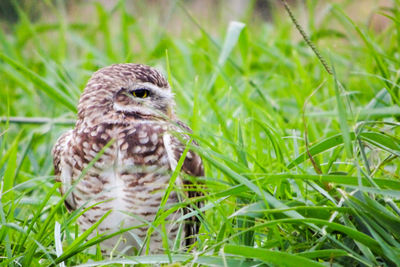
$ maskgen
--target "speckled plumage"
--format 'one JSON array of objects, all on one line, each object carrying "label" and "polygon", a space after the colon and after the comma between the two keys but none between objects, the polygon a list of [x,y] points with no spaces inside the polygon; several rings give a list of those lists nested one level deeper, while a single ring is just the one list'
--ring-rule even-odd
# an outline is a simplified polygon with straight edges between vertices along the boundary
[{"label": "speckled plumage", "polygon": [[[58,140],[53,149],[54,163],[56,179],[62,183],[60,190],[64,195],[76,181],[76,186],[66,198],[65,204],[70,211],[82,207],[94,206],[77,219],[81,229],[85,231],[101,218],[107,211],[112,210],[110,214],[98,227],[99,233],[111,233],[123,228],[142,225],[153,221],[173,171],[185,147],[180,140],[188,140],[188,136],[183,133],[191,130],[176,119],[173,111],[174,103],[173,96],[167,81],[157,70],[141,64],[117,64],[99,70],[92,75],[80,99],[78,107],[78,119],[74,129],[63,134]],[[122,235],[105,241],[101,245],[103,250],[107,251],[117,246],[118,251],[126,252],[132,248],[139,250],[148,228],[143,226]],[[203,167],[200,157],[189,150],[181,170],[194,176],[203,176]],[[166,227],[169,241],[175,240],[179,225],[173,221],[182,215],[179,210],[169,215]],[[162,251],[162,241],[161,236],[156,230],[150,238],[150,254]],[[167,207],[179,202],[178,192],[172,191],[167,202]],[[140,98],[132,96],[133,90],[148,90],[148,97]],[[107,143],[109,146],[91,168],[86,168]],[[184,227],[184,238],[197,233],[197,227]],[[183,185],[182,181],[178,178],[176,184]],[[86,173],[79,179],[84,169]],[[189,197],[195,195],[191,191]],[[180,138],[175,134],[179,132]]]}]

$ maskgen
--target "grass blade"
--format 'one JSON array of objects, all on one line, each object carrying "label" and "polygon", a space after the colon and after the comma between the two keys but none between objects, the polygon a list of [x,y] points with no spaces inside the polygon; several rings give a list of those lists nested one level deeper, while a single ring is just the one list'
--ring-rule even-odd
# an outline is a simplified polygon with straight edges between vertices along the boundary
[{"label": "grass blade", "polygon": [[224,252],[226,253],[243,256],[252,259],[257,259],[261,260],[266,263],[275,264],[282,266],[302,266],[306,267],[310,266],[315,267],[319,267],[326,266],[322,264],[304,257],[283,252],[264,249],[241,246],[229,245],[224,246]]}]

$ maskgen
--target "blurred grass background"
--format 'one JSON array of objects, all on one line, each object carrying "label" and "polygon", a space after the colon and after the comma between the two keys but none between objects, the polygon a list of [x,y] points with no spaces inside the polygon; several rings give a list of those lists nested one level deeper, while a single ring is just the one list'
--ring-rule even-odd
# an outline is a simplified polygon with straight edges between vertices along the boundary
[{"label": "blurred grass background", "polygon": [[[400,191],[399,88],[399,1],[288,1],[295,15],[335,73],[331,75],[327,73],[317,58],[296,30],[280,1],[41,1],[0,1],[0,76],[1,86],[0,162],[1,196],[0,261],[3,266],[28,266],[57,264],[95,266],[102,264],[154,264],[178,262],[222,266],[262,266],[266,264],[281,266],[329,265],[342,266],[393,266],[400,261],[400,216],[399,203]],[[206,166],[205,209],[192,211],[200,218],[202,225],[198,240],[192,249],[185,251],[171,243],[164,256],[116,256],[111,260],[103,257],[96,247],[102,237],[91,240],[80,237],[74,222],[81,211],[69,214],[65,209],[53,177],[51,149],[58,136],[72,126],[79,96],[91,74],[99,68],[119,62],[144,63],[158,68],[167,74],[176,95],[178,116],[192,127]]]}]

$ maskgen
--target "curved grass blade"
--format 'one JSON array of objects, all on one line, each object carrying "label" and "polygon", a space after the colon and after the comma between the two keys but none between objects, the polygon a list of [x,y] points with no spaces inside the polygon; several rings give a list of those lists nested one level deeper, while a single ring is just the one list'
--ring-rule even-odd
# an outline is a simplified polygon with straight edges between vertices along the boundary
[{"label": "curved grass blade", "polygon": [[232,245],[226,245],[223,252],[236,255],[243,256],[250,259],[257,259],[261,260],[266,263],[275,264],[279,266],[290,266],[319,267],[326,266],[322,264],[301,256],[295,255],[289,253],[278,251],[274,251],[266,249]]},{"label": "curved grass blade", "polygon": [[342,256],[351,256],[346,251],[339,249],[325,249],[327,250],[322,250],[308,251],[295,254],[297,255],[308,258],[327,258],[331,259]]},{"label": "curved grass blade", "polygon": [[30,70],[20,63],[10,58],[4,54],[0,52],[0,58],[13,67],[13,68],[21,73],[35,84],[37,87],[39,89],[46,93],[49,97],[53,98],[57,102],[62,104],[72,111],[76,113],[76,104],[74,100],[73,100],[62,91],[56,87],[51,85],[44,79],[37,74]]},{"label": "curved grass blade", "polygon": [[[372,144],[382,149],[395,155],[400,155],[400,143],[397,138],[389,137],[381,133],[371,132],[364,132],[359,134],[359,137],[363,140]],[[310,154],[313,156],[319,154],[339,145],[343,145],[343,138],[342,134],[338,134],[331,137],[327,138],[316,144],[312,145],[309,149]],[[307,154],[303,152],[296,158],[290,162],[286,167],[290,169],[303,162],[308,159]],[[349,136],[352,141],[356,138],[354,132],[350,132]]]}]

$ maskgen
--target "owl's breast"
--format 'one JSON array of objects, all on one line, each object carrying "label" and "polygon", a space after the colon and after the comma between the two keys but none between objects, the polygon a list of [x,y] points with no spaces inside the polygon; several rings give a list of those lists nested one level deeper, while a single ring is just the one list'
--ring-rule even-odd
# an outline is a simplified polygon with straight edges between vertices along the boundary
[{"label": "owl's breast", "polygon": [[[104,138],[103,144],[110,142],[109,147],[103,151],[101,156],[96,160],[85,176],[77,185],[74,195],[79,207],[83,205],[87,207],[95,204],[95,209],[90,212],[95,220],[100,219],[106,211],[112,209],[113,213],[106,220],[105,224],[113,228],[123,221],[128,221],[130,225],[137,223],[135,216],[150,221],[154,218],[171,176],[168,154],[164,145],[163,136],[167,129],[167,124],[145,122],[128,125],[116,125],[112,129],[103,125],[104,133],[95,130],[96,134],[89,133],[89,137],[80,137],[85,142],[94,142],[89,139]],[[174,191],[168,200],[167,204],[173,204],[179,201]],[[82,151],[83,157],[90,161],[90,154],[94,159],[95,153],[88,151]],[[89,226],[91,221],[82,223]],[[131,213],[133,216],[126,215]],[[103,147],[97,147],[102,150]]]},{"label": "owl's breast", "polygon": [[123,189],[121,195],[127,209],[131,209],[140,210],[146,206],[146,213],[150,212],[148,207],[154,206],[154,210],[158,207],[165,189],[168,184],[171,174],[169,166],[168,156],[163,141],[163,136],[167,128],[167,124],[145,122],[147,123],[137,123],[129,127],[118,129],[117,148],[117,158],[116,171],[118,174],[115,178],[120,181],[114,181]]},{"label": "owl's breast", "polygon": [[[74,163],[76,166],[74,175],[76,179],[92,160],[94,161],[93,166],[87,170],[85,177],[78,183],[76,193],[80,199],[79,193],[88,192],[96,196],[96,199],[104,200],[109,196],[113,196],[119,199],[125,199],[127,203],[133,199],[146,199],[141,195],[163,189],[168,182],[170,175],[170,168],[168,156],[164,143],[163,137],[168,128],[167,123],[159,122],[140,122],[131,124],[117,125],[110,127],[110,125],[100,125],[90,131],[87,130],[78,132],[75,139],[77,145],[72,147],[73,153],[77,159]],[[109,147],[106,149],[103,148],[107,143]]]}]

